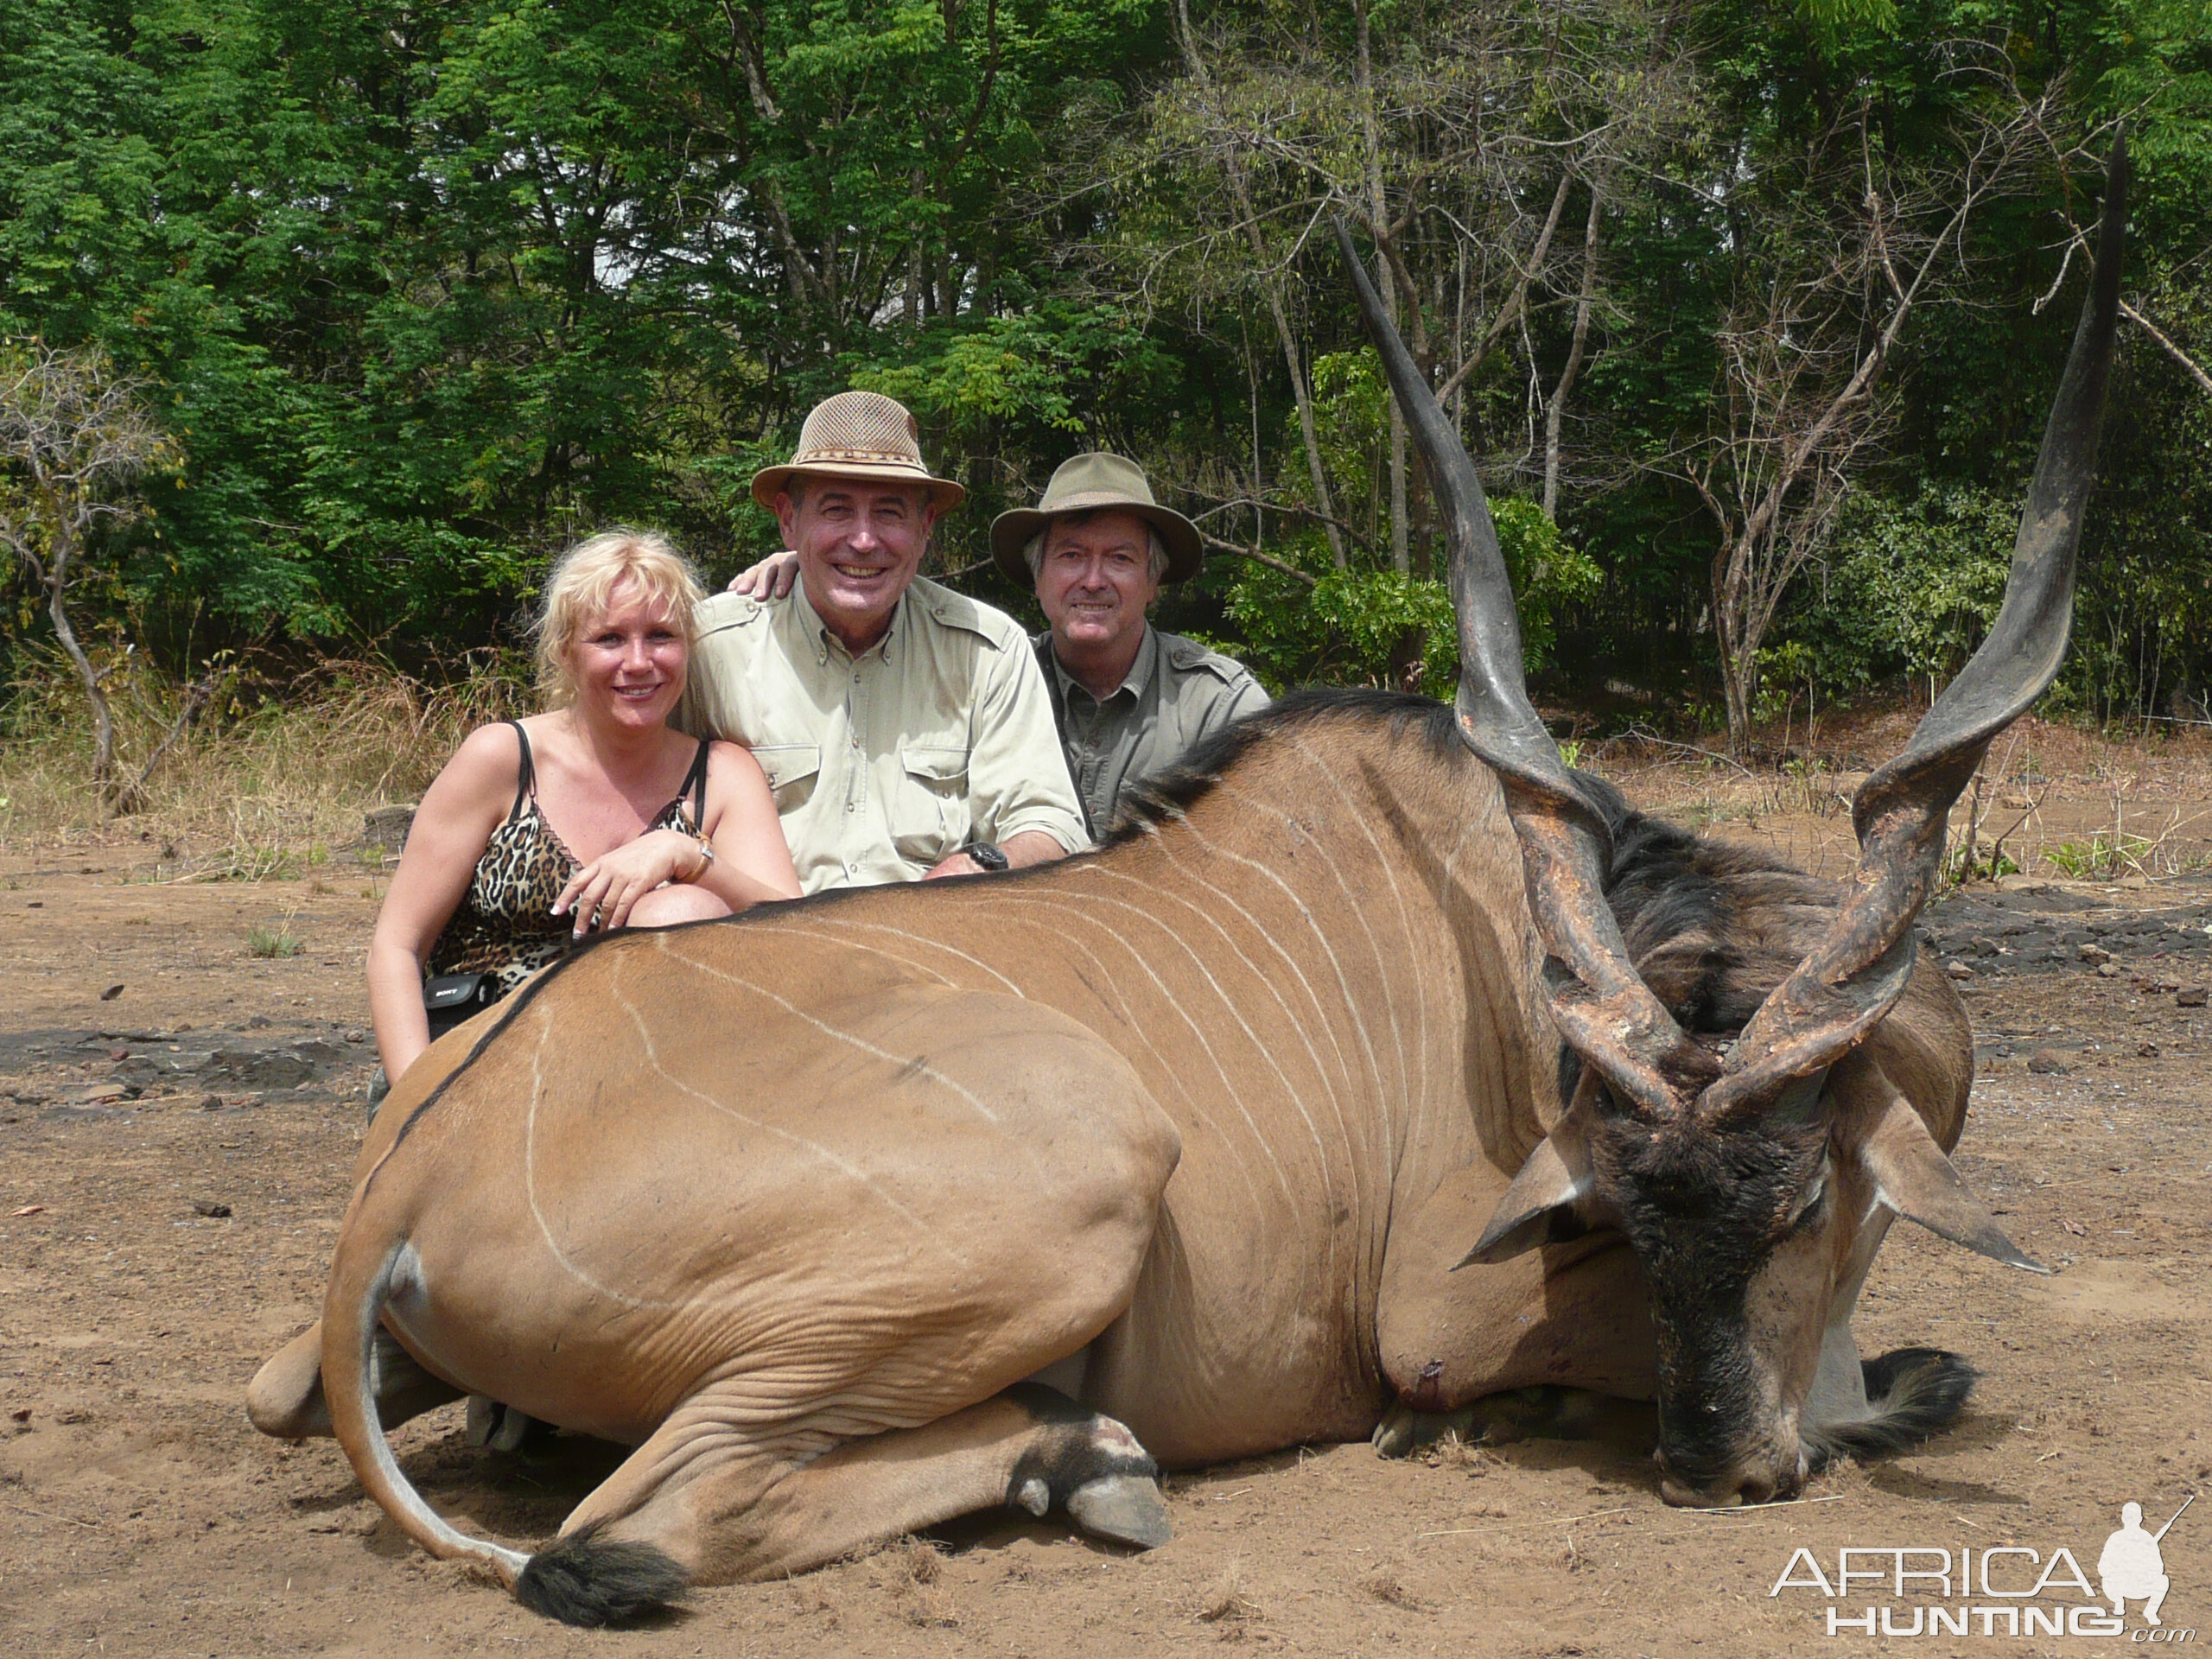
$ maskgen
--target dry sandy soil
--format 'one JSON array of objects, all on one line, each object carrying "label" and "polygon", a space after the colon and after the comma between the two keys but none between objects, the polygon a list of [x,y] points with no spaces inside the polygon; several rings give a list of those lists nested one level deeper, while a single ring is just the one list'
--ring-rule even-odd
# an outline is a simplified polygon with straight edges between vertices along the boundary
[{"label": "dry sandy soil", "polygon": [[[1934,1606],[2080,1605],[2070,1584],[2030,1604],[1864,1580],[1841,1602],[1796,1586],[1768,1593],[1802,1546],[1833,1576],[1840,1547],[2069,1549],[2088,1573],[2125,1499],[2141,1502],[2154,1528],[2212,1477],[2212,1299],[2202,1277],[2212,1204],[2212,1016],[2189,995],[2212,976],[2212,881],[2202,876],[1974,893],[1930,916],[1935,948],[1974,976],[1961,982],[1982,1043],[1976,1103],[1958,1162],[2050,1278],[2012,1272],[1901,1225],[1877,1268],[1858,1325],[1864,1351],[1925,1343],[1959,1350],[1986,1373],[1962,1424],[1909,1456],[1828,1473],[1797,1503],[1707,1516],[1664,1508],[1643,1445],[1531,1441],[1389,1464],[1363,1446],[1313,1446],[1170,1481],[1175,1542],[1141,1558],[1076,1540],[1057,1527],[998,1516],[784,1584],[699,1592],[687,1611],[620,1635],[551,1627],[466,1573],[428,1560],[364,1497],[333,1442],[279,1445],[247,1426],[242,1390],[258,1363],[313,1317],[359,1135],[368,1065],[361,963],[375,895],[368,874],[258,885],[159,883],[151,847],[82,842],[0,859],[0,1649],[18,1654],[963,1654],[1057,1656],[1213,1650],[1223,1643],[1334,1655],[1600,1656],[1885,1651],[2094,1655],[2145,1650],[2133,1603],[2123,1636],[1936,1636],[1827,1635],[1824,1611],[1884,1609],[1897,1630]],[[615,1450],[565,1436],[538,1457],[470,1451],[453,1407],[398,1432],[403,1465],[433,1502],[467,1527],[519,1544],[543,1538],[613,1464]],[[1630,779],[1635,792],[1840,868],[1841,817],[1806,799],[1654,774]],[[2191,1510],[2165,1540],[2168,1630],[2212,1627],[2212,1505]],[[288,930],[305,948],[287,960],[251,955],[252,930]],[[2110,815],[2098,780],[2039,810]],[[2169,790],[2178,814],[2205,804],[2194,776]],[[1993,1589],[2028,1586],[2016,1555],[1999,1567]],[[2170,816],[2162,795],[2137,804],[2145,824]]]}]

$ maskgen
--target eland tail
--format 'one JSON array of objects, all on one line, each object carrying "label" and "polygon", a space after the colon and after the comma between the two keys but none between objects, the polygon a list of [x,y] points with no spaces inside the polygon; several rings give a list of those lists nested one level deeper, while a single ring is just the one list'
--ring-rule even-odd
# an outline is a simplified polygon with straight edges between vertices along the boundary
[{"label": "eland tail", "polygon": [[438,1559],[473,1560],[486,1567],[525,1606],[565,1623],[594,1627],[616,1624],[677,1599],[688,1586],[688,1576],[674,1560],[650,1545],[601,1540],[589,1528],[557,1540],[534,1556],[461,1533],[433,1510],[401,1471],[376,1414],[375,1338],[385,1305],[410,1287],[416,1268],[413,1249],[401,1238],[388,1241],[381,1255],[341,1249],[325,1297],[321,1374],[334,1431],[366,1492],[421,1546]]}]

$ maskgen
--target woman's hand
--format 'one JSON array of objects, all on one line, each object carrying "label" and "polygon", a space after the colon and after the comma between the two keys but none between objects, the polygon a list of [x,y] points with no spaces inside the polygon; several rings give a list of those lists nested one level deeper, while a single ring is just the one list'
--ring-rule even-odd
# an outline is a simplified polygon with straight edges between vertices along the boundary
[{"label": "woman's hand", "polygon": [[690,880],[699,874],[709,861],[697,839],[677,830],[662,830],[640,836],[582,867],[572,877],[553,905],[552,914],[575,912],[574,935],[580,938],[593,931],[609,931],[624,926],[639,899],[667,883]]}]

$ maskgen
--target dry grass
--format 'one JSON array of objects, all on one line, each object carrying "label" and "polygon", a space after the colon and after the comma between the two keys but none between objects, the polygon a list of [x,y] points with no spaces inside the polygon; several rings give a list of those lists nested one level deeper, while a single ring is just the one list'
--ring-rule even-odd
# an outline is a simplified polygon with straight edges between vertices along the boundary
[{"label": "dry grass", "polygon": [[1242,1562],[1232,1560],[1202,1593],[1193,1615],[1199,1623],[1233,1625],[1263,1616],[1262,1608],[1243,1592]]},{"label": "dry grass", "polygon": [[884,1553],[889,1589],[902,1619],[918,1628],[954,1628],[959,1622],[949,1586],[943,1582],[943,1556],[938,1548],[924,1540],[910,1536]]},{"label": "dry grass", "polygon": [[[127,838],[159,846],[159,862],[170,876],[250,880],[301,874],[359,844],[364,812],[378,805],[416,800],[470,729],[535,705],[524,683],[495,669],[432,687],[382,664],[326,662],[307,674],[246,684],[177,741],[148,782],[140,811],[104,823],[90,777],[91,716],[81,692],[66,675],[43,671],[19,679],[0,720],[0,849],[16,851]],[[128,663],[111,678],[122,774],[130,778],[172,728],[182,702],[182,689]]]},{"label": "dry grass", "polygon": [[1820,1498],[1851,1496],[1867,1491],[1871,1484],[1871,1474],[1866,1466],[1852,1458],[1846,1456],[1834,1459],[1806,1484],[1802,1495],[1805,1498]]},{"label": "dry grass", "polygon": [[1423,1459],[1428,1466],[1446,1468],[1479,1478],[1501,1463],[1499,1459],[1477,1441],[1468,1441],[1456,1430],[1450,1430],[1439,1438],[1428,1449]]},{"label": "dry grass", "polygon": [[[1976,781],[1950,814],[1950,849],[1961,852],[1971,830],[1979,860],[1986,863],[1993,841],[2018,873],[2031,879],[2145,882],[2212,869],[2212,739],[2191,731],[2121,741],[2029,716],[1994,743]],[[1580,762],[1620,785],[1636,804],[1688,828],[1770,849],[1817,874],[1840,878],[1855,867],[1858,849],[1850,817],[1850,798],[1872,766],[1901,750],[1922,710],[1890,707],[1833,723],[1819,745],[1780,768],[1738,766],[1712,750],[1652,740],[1623,739],[1586,748]]]},{"label": "dry grass", "polygon": [[[378,664],[325,662],[302,674],[250,677],[177,741],[148,783],[141,811],[104,823],[90,780],[91,718],[82,692],[59,661],[18,654],[19,677],[0,714],[0,852],[135,839],[156,849],[162,878],[258,880],[310,874],[359,847],[365,812],[416,798],[470,729],[535,708],[536,696],[518,670],[493,664],[434,686]],[[1969,832],[1985,856],[1993,839],[2018,870],[2034,878],[2143,881],[2212,868],[2212,735],[2181,728],[2124,741],[2030,717],[2001,737],[1951,819],[1955,849]],[[1849,798],[1870,767],[1901,749],[1922,710],[1891,705],[1833,718],[1783,766],[1739,767],[1719,753],[1719,740],[1696,746],[1635,735],[1580,746],[1578,762],[1619,784],[1636,804],[1682,825],[1766,847],[1817,874],[1843,876],[1857,862]],[[110,680],[124,776],[130,777],[173,728],[184,690],[135,659],[117,661]]]},{"label": "dry grass", "polygon": [[1359,1581],[1361,1593],[1379,1603],[1412,1611],[1423,1612],[1433,1611],[1429,1605],[1414,1596],[1405,1584],[1402,1567],[1397,1563],[1387,1562],[1378,1565]]}]

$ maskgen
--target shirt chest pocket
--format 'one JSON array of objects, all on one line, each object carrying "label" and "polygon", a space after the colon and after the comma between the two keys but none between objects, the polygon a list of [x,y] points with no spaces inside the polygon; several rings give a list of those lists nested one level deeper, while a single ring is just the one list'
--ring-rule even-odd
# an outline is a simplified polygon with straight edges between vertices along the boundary
[{"label": "shirt chest pocket", "polygon": [[813,794],[821,770],[821,746],[811,744],[764,744],[754,746],[751,752],[762,768],[780,816],[787,816],[804,804]]},{"label": "shirt chest pocket", "polygon": [[909,743],[900,745],[897,799],[892,804],[892,832],[901,857],[931,865],[970,841],[969,749],[965,746]]}]

